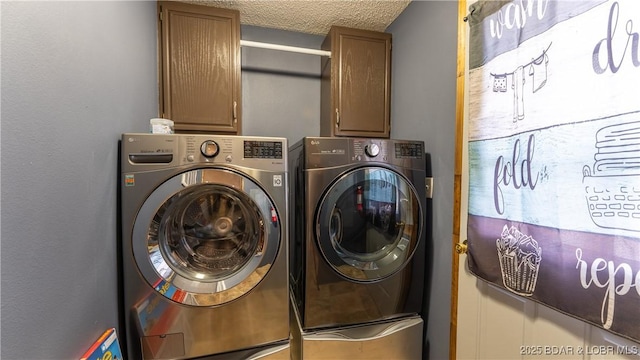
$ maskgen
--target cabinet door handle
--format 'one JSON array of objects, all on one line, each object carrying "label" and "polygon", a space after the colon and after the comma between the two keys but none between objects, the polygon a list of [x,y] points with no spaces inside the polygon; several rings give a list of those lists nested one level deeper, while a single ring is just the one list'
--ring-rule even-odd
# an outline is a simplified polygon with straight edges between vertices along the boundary
[{"label": "cabinet door handle", "polygon": [[339,109],[337,108],[335,109],[336,117],[336,128],[338,128],[340,124],[340,116]]},{"label": "cabinet door handle", "polygon": [[237,101],[234,101],[233,104],[233,119],[234,123],[237,123]]}]

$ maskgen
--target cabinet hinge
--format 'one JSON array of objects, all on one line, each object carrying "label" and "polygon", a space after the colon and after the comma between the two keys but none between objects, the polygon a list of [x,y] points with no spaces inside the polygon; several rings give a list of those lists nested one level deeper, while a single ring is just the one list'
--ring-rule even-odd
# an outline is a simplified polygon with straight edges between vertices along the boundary
[{"label": "cabinet hinge", "polygon": [[163,21],[163,15],[162,8],[159,13],[159,21]]}]

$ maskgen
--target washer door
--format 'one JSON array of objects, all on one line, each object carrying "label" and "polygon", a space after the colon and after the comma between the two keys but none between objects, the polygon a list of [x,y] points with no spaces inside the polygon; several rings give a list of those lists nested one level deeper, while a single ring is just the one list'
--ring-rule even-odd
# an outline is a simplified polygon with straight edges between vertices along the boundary
[{"label": "washer door", "polygon": [[276,258],[280,240],[280,225],[277,210],[268,195],[252,180],[234,172],[222,169],[198,169],[179,174],[160,185],[147,199],[141,208],[134,225],[132,243],[135,260],[143,276],[152,287],[166,297],[180,303],[201,306],[219,305],[233,300],[249,292],[263,279]]},{"label": "washer door", "polygon": [[316,238],[323,256],[330,266],[341,275],[351,280],[362,282],[376,281],[392,275],[403,268],[410,260],[420,240],[422,229],[422,213],[415,189],[406,178],[391,170],[380,167],[368,167],[350,171],[335,181],[322,198],[316,215]]}]

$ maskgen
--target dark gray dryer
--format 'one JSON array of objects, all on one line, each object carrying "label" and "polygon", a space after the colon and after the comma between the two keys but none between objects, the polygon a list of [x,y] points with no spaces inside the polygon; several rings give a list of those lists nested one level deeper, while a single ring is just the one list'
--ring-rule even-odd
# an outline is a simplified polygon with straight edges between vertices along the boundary
[{"label": "dark gray dryer", "polygon": [[425,270],[425,215],[426,207],[424,142],[419,141],[377,139],[307,137],[290,147],[289,164],[292,191],[290,195],[293,223],[290,236],[290,284],[296,308],[303,330],[326,328],[368,323],[376,321],[420,314],[423,302]]}]

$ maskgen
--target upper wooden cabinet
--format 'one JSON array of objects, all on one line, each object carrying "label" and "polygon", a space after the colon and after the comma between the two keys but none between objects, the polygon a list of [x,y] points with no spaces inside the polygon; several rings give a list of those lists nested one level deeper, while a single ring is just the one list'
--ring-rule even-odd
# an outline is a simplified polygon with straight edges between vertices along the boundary
[{"label": "upper wooden cabinet", "polygon": [[158,1],[161,67],[160,76],[160,113],[162,117],[173,120],[175,132],[208,132],[241,134],[241,77],[240,54],[240,23],[238,11],[176,2]]},{"label": "upper wooden cabinet", "polygon": [[320,130],[321,136],[345,136],[389,138],[390,134],[391,34],[333,26],[323,43],[322,50],[331,50],[331,57],[323,57],[321,62],[322,70],[321,95],[321,123]]}]

